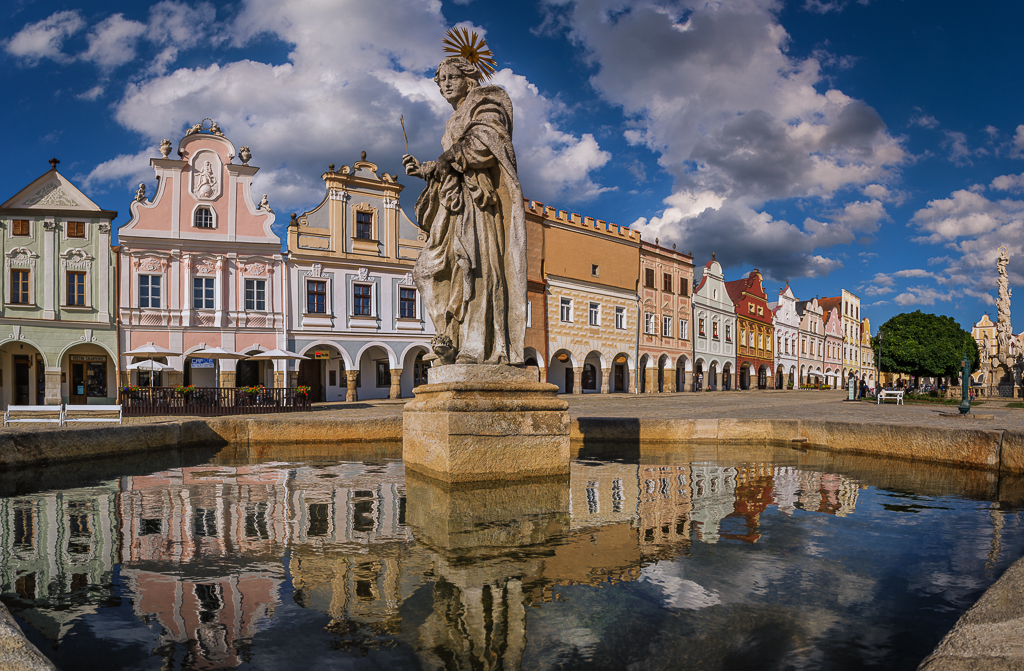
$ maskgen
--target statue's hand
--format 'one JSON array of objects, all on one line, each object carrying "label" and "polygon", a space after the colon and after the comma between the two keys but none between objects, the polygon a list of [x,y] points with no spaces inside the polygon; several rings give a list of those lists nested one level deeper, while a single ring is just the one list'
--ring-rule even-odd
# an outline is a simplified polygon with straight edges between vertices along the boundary
[{"label": "statue's hand", "polygon": [[402,160],[407,175],[424,178],[421,168],[421,163],[411,155],[405,154]]}]

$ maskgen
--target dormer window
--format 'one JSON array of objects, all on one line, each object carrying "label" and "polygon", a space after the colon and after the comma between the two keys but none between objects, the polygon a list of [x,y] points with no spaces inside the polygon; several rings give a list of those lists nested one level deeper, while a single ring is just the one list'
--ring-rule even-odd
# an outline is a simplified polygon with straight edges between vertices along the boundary
[{"label": "dormer window", "polygon": [[195,210],[194,219],[194,227],[199,228],[214,228],[214,218],[211,208],[206,206],[200,206]]},{"label": "dormer window", "polygon": [[373,216],[371,212],[356,211],[356,238],[369,240],[373,240]]}]

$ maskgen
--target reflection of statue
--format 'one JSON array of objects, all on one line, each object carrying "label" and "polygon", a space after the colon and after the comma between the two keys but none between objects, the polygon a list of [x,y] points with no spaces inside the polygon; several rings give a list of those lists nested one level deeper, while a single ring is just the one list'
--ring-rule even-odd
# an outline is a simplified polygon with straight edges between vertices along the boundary
[{"label": "reflection of statue", "polygon": [[427,184],[415,206],[417,224],[429,235],[414,268],[413,275],[437,332],[434,354],[424,358],[446,363],[522,364],[525,332],[526,282],[525,216],[512,139],[513,108],[507,93],[498,86],[480,86],[480,71],[463,56],[445,58],[434,75],[442,94],[455,110],[442,137],[443,152],[437,160],[421,163],[409,154],[402,158],[407,174],[423,178]]},{"label": "reflection of statue", "polygon": [[211,162],[208,160],[204,162],[203,167],[196,177],[195,190],[196,195],[201,198],[210,198],[214,196],[217,182],[213,172]]}]

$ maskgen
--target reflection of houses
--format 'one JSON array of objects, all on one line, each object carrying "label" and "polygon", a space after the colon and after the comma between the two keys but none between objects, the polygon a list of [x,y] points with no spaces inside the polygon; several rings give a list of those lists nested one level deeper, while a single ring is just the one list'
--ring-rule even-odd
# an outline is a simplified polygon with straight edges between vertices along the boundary
[{"label": "reflection of houses", "polygon": [[645,556],[656,555],[670,558],[682,553],[687,555],[691,540],[691,514],[692,508],[690,466],[662,465],[640,465],[639,470],[640,486],[638,506],[639,530],[639,542],[641,551]]},{"label": "reflection of houses", "polygon": [[736,315],[734,305],[725,285],[721,264],[717,262],[713,253],[712,258],[705,266],[702,277],[693,294],[693,325],[694,359],[693,390],[727,390],[733,388],[736,359]]},{"label": "reflection of houses", "polygon": [[325,194],[319,205],[291,220],[288,231],[290,299],[288,337],[292,351],[311,357],[298,367],[298,383],[313,387],[312,399],[327,401],[410,397],[415,386],[425,382],[426,370],[422,360],[434,331],[410,273],[426,236],[406,215],[398,203],[402,188],[395,175],[379,174],[377,165],[366,160],[365,151],[358,162],[324,172]]},{"label": "reflection of houses", "polygon": [[17,615],[28,622],[50,640],[56,642],[70,629],[75,619],[85,614],[95,612],[110,595],[109,590],[98,587],[111,585],[120,550],[117,531],[116,481],[99,486],[18,497],[0,499],[0,523],[2,530],[2,591],[13,597],[7,603]]},{"label": "reflection of houses", "polygon": [[[639,263],[640,234],[627,228],[545,206],[540,202],[526,201],[529,275],[527,343],[525,357],[528,363],[535,362],[541,366],[541,378],[557,385],[562,393],[604,393],[633,391],[636,361],[637,329],[637,270]],[[537,331],[547,329],[546,351],[538,351]]]},{"label": "reflection of houses", "polygon": [[596,463],[573,461],[570,465],[570,526],[574,530],[620,523],[635,524],[639,497],[637,465],[612,462]]},{"label": "reflection of houses", "polygon": [[772,376],[773,362],[773,325],[772,314],[768,306],[766,293],[763,287],[763,279],[758,270],[755,269],[745,278],[724,283],[735,307],[739,341],[736,351],[737,389],[749,389],[755,386],[759,389],[767,389]]},{"label": "reflection of houses", "polygon": [[[119,229],[120,255],[120,310],[123,352],[150,342],[184,354],[166,361],[174,370],[156,374],[155,385],[193,384],[202,387],[229,387],[276,383],[272,362],[215,361],[190,354],[204,345],[251,354],[283,346],[283,271],[279,237],[270,230],[276,216],[265,201],[254,204],[250,186],[258,168],[248,165],[248,147],[243,147],[241,164],[232,162],[239,153],[215,124],[209,130],[190,130],[178,144],[177,158],[170,158],[170,141],[160,146],[163,157],[150,159],[159,184],[151,201],[141,188],[131,206],[131,220]],[[131,372],[131,382],[149,383],[149,372]],[[280,374],[275,377],[279,385],[285,382]]]},{"label": "reflection of houses", "polygon": [[737,472],[735,468],[695,464],[690,469],[691,481],[690,491],[692,504],[691,521],[697,532],[697,538],[707,543],[716,543],[719,537],[719,525],[724,518],[733,512],[734,507]]},{"label": "reflection of houses", "polygon": [[693,278],[693,263],[692,256],[659,246],[656,239],[655,244],[643,241],[640,248],[641,276],[641,310],[643,317],[640,339],[640,391],[648,393],[670,392],[689,390],[686,374],[692,371],[693,347],[690,332],[690,321],[692,314],[690,295]]},{"label": "reflection of houses", "polygon": [[101,209],[57,171],[55,158],[50,169],[0,206],[0,220],[5,268],[0,278],[0,405],[20,405],[114,403],[117,393],[116,370],[117,335],[114,312],[116,271],[110,245],[111,223],[118,213]]},{"label": "reflection of houses", "polygon": [[760,516],[775,500],[773,494],[773,468],[767,464],[749,464],[737,468],[734,510],[730,516],[743,519],[746,534],[721,533],[722,538],[754,543],[760,539],[759,526]]}]

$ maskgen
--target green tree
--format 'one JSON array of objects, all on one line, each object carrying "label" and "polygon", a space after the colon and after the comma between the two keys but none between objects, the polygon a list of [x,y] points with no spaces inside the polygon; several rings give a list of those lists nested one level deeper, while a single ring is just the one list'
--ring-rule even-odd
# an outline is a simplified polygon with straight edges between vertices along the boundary
[{"label": "green tree", "polygon": [[894,316],[878,329],[878,334],[871,341],[879,371],[917,376],[959,378],[963,358],[966,353],[972,372],[978,370],[980,364],[979,351],[973,336],[962,328],[953,318],[916,311]]}]

